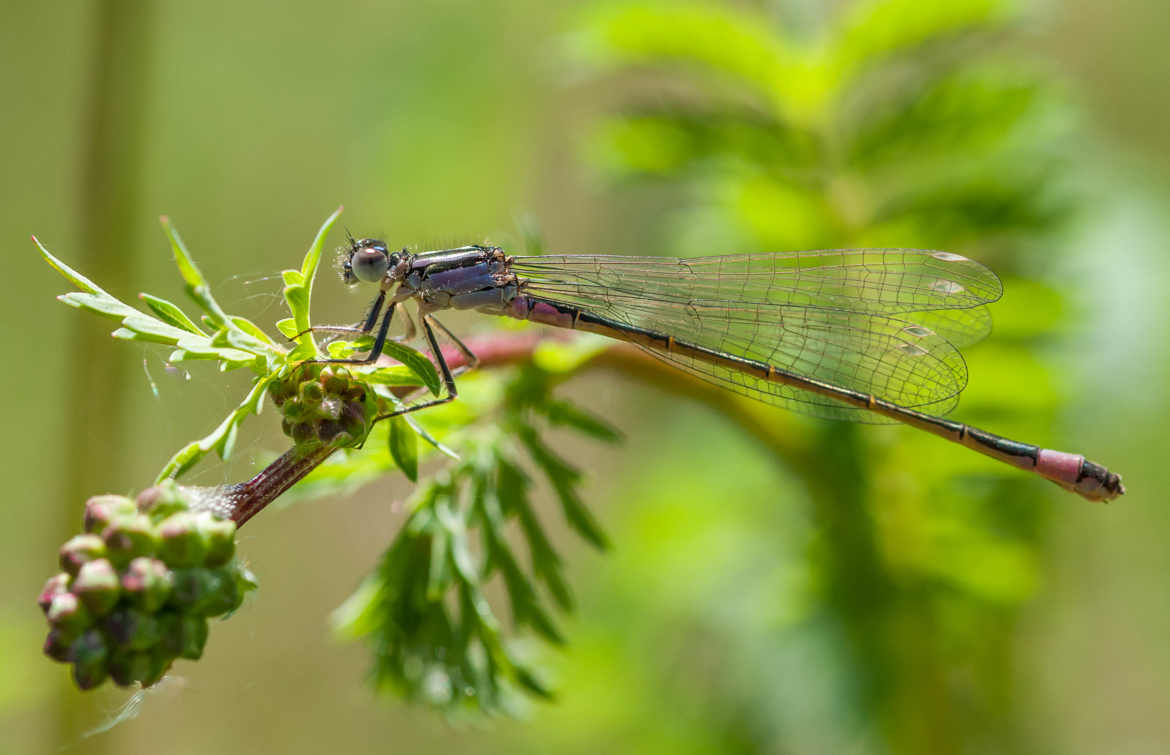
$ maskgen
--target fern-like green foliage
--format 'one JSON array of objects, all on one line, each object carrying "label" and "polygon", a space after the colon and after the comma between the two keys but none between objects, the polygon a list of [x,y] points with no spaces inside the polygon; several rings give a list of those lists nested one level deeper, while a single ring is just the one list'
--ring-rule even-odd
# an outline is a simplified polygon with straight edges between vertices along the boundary
[{"label": "fern-like green foliage", "polygon": [[[546,479],[570,528],[596,547],[605,547],[605,535],[580,498],[581,473],[542,440],[545,427],[565,427],[602,441],[617,441],[617,432],[586,411],[553,396],[552,387],[599,350],[596,338],[547,345],[537,351],[535,363],[467,381],[467,397],[426,422],[434,432],[413,415],[401,415],[375,426],[371,434],[339,449],[287,497],[301,499],[352,489],[396,469],[412,481],[418,481],[420,460],[434,450],[448,455],[453,463],[419,484],[403,528],[363,587],[337,612],[337,627],[343,636],[368,639],[374,651],[372,675],[378,686],[396,690],[407,698],[447,710],[491,712],[516,709],[519,692],[547,699],[551,694],[539,671],[516,655],[510,630],[486,596],[488,585],[498,578],[509,606],[512,630],[530,631],[556,645],[564,642],[552,614],[572,608],[571,595],[559,557],[539,518],[532,500],[532,468]],[[271,384],[294,375],[304,359],[369,351],[371,338],[329,342],[324,353],[309,331],[312,287],[326,237],[341,210],[324,222],[298,270],[284,270],[284,296],[291,314],[275,326],[290,342],[278,343],[250,320],[224,312],[173,226],[162,220],[187,294],[203,312],[201,327],[176,304],[146,293],[139,296],[151,313],[130,307],[37,244],[46,260],[80,290],[59,297],[69,305],[119,321],[114,337],[172,347],[168,361],[216,360],[223,370],[247,368],[255,375],[241,403],[211,433],[182,447],[164,466],[158,480],[178,478],[213,451],[226,460],[232,452],[239,426],[250,415],[259,414]],[[382,351],[401,366],[353,366],[352,376],[373,390],[384,410],[404,406],[400,388],[419,388],[438,396],[442,386],[432,360],[405,344],[389,340]],[[526,554],[518,551],[509,532],[516,532]]]},{"label": "fern-like green foliage", "polygon": [[[588,149],[599,172],[619,189],[639,185],[639,198],[656,189],[679,207],[660,227],[669,254],[704,254],[866,246],[946,248],[985,260],[1005,275],[1009,301],[1039,303],[1023,317],[1009,303],[995,310],[1013,323],[971,354],[980,397],[962,404],[963,416],[1019,435],[1042,436],[1055,417],[1051,392],[1018,390],[1020,385],[1058,385],[1061,378],[1035,358],[1038,348],[1051,340],[1051,315],[1063,309],[1059,296],[1041,283],[1012,279],[1014,270],[1035,270],[1040,240],[1053,238],[1077,209],[1065,184],[1069,114],[1057,88],[1007,49],[1023,22],[1015,3],[999,0],[923,3],[910,0],[870,0],[841,4],[773,3],[766,12],[741,5],[634,1],[606,3],[586,13],[570,42],[577,77],[605,82],[614,104],[592,133]],[[759,676],[702,691],[715,726],[781,720],[792,726],[757,746],[768,751],[935,751],[980,741],[999,750],[1017,730],[1004,720],[1011,616],[1037,585],[1037,544],[1048,490],[913,434],[809,422],[763,409],[766,426],[791,429],[775,453],[808,492],[808,513],[821,532],[808,549],[809,582],[818,586],[816,600],[798,610],[809,618],[773,638],[773,652],[728,638],[721,658],[726,667],[760,669]],[[744,689],[771,686],[764,669],[781,667],[786,646],[827,648],[812,700],[804,691],[744,697]],[[803,719],[782,710],[837,710],[837,718]],[[777,614],[793,613],[792,596],[776,596]],[[931,701],[928,722],[916,717],[923,701]]]}]

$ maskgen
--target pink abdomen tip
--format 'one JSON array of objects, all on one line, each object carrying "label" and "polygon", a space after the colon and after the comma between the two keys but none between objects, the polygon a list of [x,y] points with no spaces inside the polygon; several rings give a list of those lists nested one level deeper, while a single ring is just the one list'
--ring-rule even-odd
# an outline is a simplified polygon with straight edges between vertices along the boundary
[{"label": "pink abdomen tip", "polygon": [[1056,451],[1049,449],[1041,449],[1037,456],[1035,471],[1047,478],[1066,483],[1075,484],[1081,478],[1084,460],[1082,455]]}]

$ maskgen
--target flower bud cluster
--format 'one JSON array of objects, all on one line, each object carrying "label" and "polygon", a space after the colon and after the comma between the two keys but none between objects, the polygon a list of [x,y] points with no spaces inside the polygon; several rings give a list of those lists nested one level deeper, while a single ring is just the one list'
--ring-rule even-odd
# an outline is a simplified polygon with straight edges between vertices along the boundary
[{"label": "flower bud cluster", "polygon": [[349,371],[340,367],[305,363],[285,379],[276,381],[269,386],[270,397],[283,414],[282,431],[299,445],[327,443],[339,446],[358,446],[364,441],[377,414],[377,400],[372,390],[364,383],[355,379]]},{"label": "flower bud cluster", "polygon": [[150,686],[160,680],[176,658],[200,659],[208,634],[208,618],[230,613],[240,606],[246,592],[256,587],[253,575],[235,558],[235,523],[204,512],[191,511],[176,485],[169,483],[145,491],[136,501],[117,495],[95,496],[86,503],[83,533],[67,541],[60,550],[61,572],[48,580],[38,600],[51,626],[43,649],[50,658],[73,665],[73,677],[81,690],[97,687],[108,677],[121,686]]}]

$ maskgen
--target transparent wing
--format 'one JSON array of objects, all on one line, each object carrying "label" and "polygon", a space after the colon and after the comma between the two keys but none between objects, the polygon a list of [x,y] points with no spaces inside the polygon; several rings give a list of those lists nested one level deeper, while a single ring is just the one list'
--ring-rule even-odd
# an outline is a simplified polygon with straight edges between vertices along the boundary
[{"label": "transparent wing", "polygon": [[[756,361],[924,411],[941,414],[953,408],[966,382],[966,367],[956,346],[976,342],[990,331],[990,318],[984,305],[1003,293],[998,278],[984,266],[961,256],[928,250],[876,249],[682,259],[599,256],[520,257],[512,264],[529,294],[572,305],[617,322],[674,336],[677,340]],[[818,416],[865,421],[883,421],[864,410],[675,352],[646,348],[651,354],[704,379],[753,398]]]}]

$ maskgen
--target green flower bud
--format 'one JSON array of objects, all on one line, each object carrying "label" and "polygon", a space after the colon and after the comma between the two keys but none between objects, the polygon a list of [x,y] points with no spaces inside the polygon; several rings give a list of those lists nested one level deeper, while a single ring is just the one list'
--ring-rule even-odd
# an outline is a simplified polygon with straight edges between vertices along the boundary
[{"label": "green flower bud", "polygon": [[92,689],[100,685],[106,678],[108,674],[107,661],[109,652],[101,632],[95,628],[86,632],[77,639],[73,645],[71,655],[74,666],[73,673],[75,681],[80,689],[85,690]]},{"label": "green flower bud", "polygon": [[65,592],[54,596],[47,612],[47,618],[52,627],[61,630],[66,636],[75,637],[88,628],[92,623],[92,617],[76,595],[71,592]]},{"label": "green flower bud", "polygon": [[200,530],[196,515],[190,512],[182,512],[171,516],[161,523],[158,530],[159,542],[158,557],[170,567],[191,567],[201,564],[206,554],[207,548],[203,534]]},{"label": "green flower bud", "polygon": [[207,548],[204,564],[209,567],[219,567],[229,562],[234,555],[236,526],[235,522],[229,519],[224,519],[208,514],[206,518],[200,518],[200,526]]},{"label": "green flower bud", "polygon": [[149,654],[150,664],[146,676],[140,680],[144,687],[154,686],[165,674],[169,669],[176,656],[159,645],[152,649]]},{"label": "green flower bud", "polygon": [[268,392],[274,404],[279,407],[289,398],[293,395],[293,389],[287,380],[277,380],[269,384]]},{"label": "green flower bud", "polygon": [[134,606],[145,613],[153,613],[163,606],[170,594],[173,584],[173,575],[163,562],[152,558],[140,557],[131,561],[121,579],[121,586]]},{"label": "green flower bud", "polygon": [[332,394],[341,394],[349,388],[352,377],[348,371],[343,368],[327,368],[322,371],[321,378],[322,383],[326,391]]},{"label": "green flower bud", "polygon": [[201,614],[210,617],[218,616],[230,612],[239,606],[242,601],[242,597],[234,573],[225,569],[217,569],[208,572],[208,594],[201,607]]},{"label": "green flower bud", "polygon": [[305,418],[311,414],[311,409],[304,403],[298,399],[294,399],[287,402],[282,408],[282,413],[285,418],[294,424],[298,421]]},{"label": "green flower bud", "polygon": [[141,651],[133,652],[121,651],[113,654],[109,659],[107,664],[110,675],[116,684],[123,687],[128,687],[145,679],[150,673],[152,665],[152,653],[148,651]]},{"label": "green flower bud", "polygon": [[293,426],[291,436],[296,444],[303,444],[316,439],[316,431],[314,425],[310,422],[299,422]]},{"label": "green flower bud", "polygon": [[114,607],[120,596],[120,580],[111,563],[106,559],[99,559],[87,563],[82,566],[73,585],[72,590],[78,597],[93,616],[98,617],[105,615]]},{"label": "green flower bud", "polygon": [[41,608],[43,612],[47,613],[53,597],[68,590],[71,582],[71,578],[69,574],[62,572],[48,579],[37,600],[37,603]]},{"label": "green flower bud", "polygon": [[205,617],[189,614],[182,614],[168,611],[160,616],[160,624],[163,632],[159,647],[173,657],[179,657],[196,660],[201,657],[208,635],[208,626]]},{"label": "green flower bud", "polygon": [[102,533],[109,559],[115,566],[122,567],[136,557],[153,556],[157,548],[157,536],[149,518],[141,513],[116,519]]},{"label": "green flower bud", "polygon": [[101,538],[93,534],[76,535],[61,547],[59,554],[59,562],[63,570],[72,576],[76,576],[82,565],[90,561],[105,557],[107,553],[106,546]]},{"label": "green flower bud", "polygon": [[312,407],[320,403],[324,396],[324,391],[320,383],[313,381],[305,381],[300,384],[298,388],[298,393],[302,402],[308,406]]},{"label": "green flower bud", "polygon": [[169,600],[170,604],[188,612],[199,612],[214,586],[210,582],[208,570],[199,568],[174,569],[174,587]]},{"label": "green flower bud", "polygon": [[137,496],[137,507],[139,511],[148,515],[152,522],[157,523],[176,513],[188,510],[189,505],[179,485],[172,480],[164,480],[162,483],[147,489]]},{"label": "green flower bud", "polygon": [[179,653],[180,657],[193,660],[197,660],[201,657],[208,637],[209,629],[207,621],[203,616],[184,615],[181,619],[181,631],[182,645]]},{"label": "green flower bud", "polygon": [[133,514],[135,510],[134,502],[124,496],[114,495],[98,495],[87,500],[84,517],[84,532],[99,535],[111,522],[116,517]]},{"label": "green flower bud", "polygon": [[53,628],[48,632],[43,649],[45,654],[49,657],[60,662],[67,662],[71,659],[72,646],[74,638],[57,628]]},{"label": "green flower bud", "polygon": [[103,626],[111,641],[121,650],[146,650],[158,643],[161,636],[158,618],[129,607],[119,607],[110,613],[103,622]]}]

